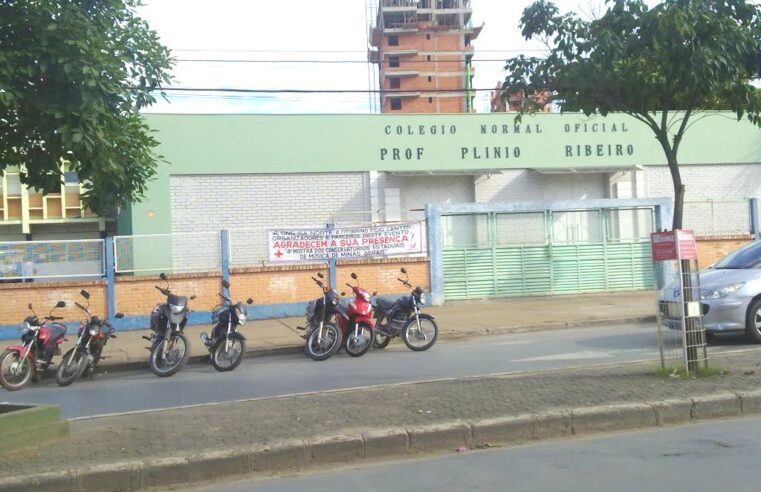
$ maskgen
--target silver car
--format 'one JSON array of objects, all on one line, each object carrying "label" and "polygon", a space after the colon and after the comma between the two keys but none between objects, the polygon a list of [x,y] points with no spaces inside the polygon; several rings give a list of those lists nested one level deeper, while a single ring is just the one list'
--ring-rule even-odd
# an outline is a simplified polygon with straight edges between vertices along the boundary
[{"label": "silver car", "polygon": [[745,332],[754,342],[761,343],[761,239],[750,243],[731,253],[715,264],[700,273],[701,295],[702,308],[705,315],[703,321],[707,334],[711,335],[716,333]]}]

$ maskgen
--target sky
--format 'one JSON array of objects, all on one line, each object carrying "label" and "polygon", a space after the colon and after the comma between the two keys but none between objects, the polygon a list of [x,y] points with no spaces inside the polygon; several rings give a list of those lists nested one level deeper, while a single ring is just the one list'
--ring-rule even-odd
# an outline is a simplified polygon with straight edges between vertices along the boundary
[{"label": "sky", "polygon": [[[177,62],[173,70],[175,87],[253,89],[368,90],[372,80],[377,80],[377,66],[367,64],[367,7],[379,0],[276,0],[145,0],[137,12],[159,35],[162,43],[172,50]],[[282,94],[178,93],[171,93],[169,103],[161,99],[147,111],[171,113],[367,113],[372,111],[369,94]],[[532,0],[472,0],[474,26],[484,24],[481,34],[474,42],[475,89],[492,89],[503,79],[504,60],[521,53],[541,55],[541,45],[523,40],[518,25],[520,14]],[[575,11],[586,18],[605,0],[555,0],[561,12]],[[476,107],[477,112],[489,112],[489,93],[484,91],[477,94]],[[234,63],[208,60],[240,60]]]}]

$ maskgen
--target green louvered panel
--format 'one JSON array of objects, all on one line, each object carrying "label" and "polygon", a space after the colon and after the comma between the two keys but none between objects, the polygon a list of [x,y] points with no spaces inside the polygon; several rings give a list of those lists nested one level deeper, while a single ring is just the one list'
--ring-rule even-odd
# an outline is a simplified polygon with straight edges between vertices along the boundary
[{"label": "green louvered panel", "polygon": [[493,248],[464,248],[444,250],[443,254],[444,278],[444,293],[446,299],[461,299],[491,297],[495,296],[495,280],[493,254]]},{"label": "green louvered panel", "polygon": [[462,299],[561,294],[574,294],[618,290],[634,290],[650,288],[653,284],[653,271],[649,241],[632,241],[605,243],[570,243],[530,246],[508,246],[444,249],[443,254],[444,278],[444,293],[446,299]]},{"label": "green louvered panel", "polygon": [[653,271],[650,246],[649,242],[630,242],[628,243],[613,243],[607,245],[607,256],[608,260],[607,275],[610,290],[645,289],[653,286]]},{"label": "green louvered panel", "polygon": [[477,298],[490,297],[496,295],[495,283],[496,281],[494,268],[493,249],[491,248],[467,249],[467,268],[465,280],[467,293],[468,298]]},{"label": "green louvered panel", "polygon": [[444,294],[446,299],[468,299],[467,290],[465,285],[465,281],[467,268],[467,250],[463,249],[443,250],[443,266]]},{"label": "green louvered panel", "polygon": [[495,249],[495,254],[497,281],[497,295],[504,296],[546,295],[551,293],[551,281],[549,255],[549,248],[545,246],[525,246],[523,247],[503,247]]}]

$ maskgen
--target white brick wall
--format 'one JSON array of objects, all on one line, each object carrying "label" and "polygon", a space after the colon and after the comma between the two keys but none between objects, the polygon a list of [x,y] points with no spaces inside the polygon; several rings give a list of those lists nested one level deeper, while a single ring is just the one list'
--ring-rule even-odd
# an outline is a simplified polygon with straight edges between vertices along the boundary
[{"label": "white brick wall", "polygon": [[525,170],[503,170],[501,174],[482,176],[476,179],[475,190],[475,197],[477,202],[504,202],[570,200],[605,198],[608,184],[608,175],[604,173],[556,174],[543,174],[523,169]]},{"label": "white brick wall", "polygon": [[[170,177],[170,187],[173,234],[227,229],[231,231],[232,263],[237,266],[260,264],[267,259],[267,228],[310,226],[323,227],[332,220],[334,213],[339,222],[347,222],[369,220],[367,216],[354,212],[367,212],[370,208],[365,173],[335,173],[331,174],[225,175],[176,176]],[[175,257],[195,253],[189,249],[175,252]]]},{"label": "white brick wall", "polygon": [[[686,187],[685,195],[684,228],[695,230],[699,234],[728,234],[747,233],[749,229],[748,198],[761,197],[761,165],[699,165],[699,166],[680,166],[682,180]],[[673,199],[674,193],[670,172],[667,167],[645,167],[645,191],[647,197],[665,197]]]}]

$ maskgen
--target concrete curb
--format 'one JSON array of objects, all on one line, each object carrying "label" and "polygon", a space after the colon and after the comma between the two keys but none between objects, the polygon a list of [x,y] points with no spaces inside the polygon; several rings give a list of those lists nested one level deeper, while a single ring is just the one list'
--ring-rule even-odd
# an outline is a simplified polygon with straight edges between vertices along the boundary
[{"label": "concrete curb", "polygon": [[196,455],[117,463],[66,471],[0,479],[0,490],[27,491],[126,491],[173,484],[190,484],[235,476],[244,479],[246,474],[309,470],[321,465],[356,463],[377,458],[454,451],[460,448],[479,448],[516,445],[546,440],[590,436],[610,432],[653,428],[715,418],[761,414],[761,389],[736,394],[725,392],[696,396],[690,399],[677,399],[643,403],[639,402],[555,410],[539,413],[478,420],[443,422],[406,429],[390,428],[362,432],[350,430],[337,434],[277,442],[266,446],[207,452]]},{"label": "concrete curb", "polygon": [[[442,331],[439,339],[449,341],[478,336],[501,335],[505,334],[535,332],[584,327],[591,327],[609,325],[624,325],[653,323],[657,320],[655,316],[634,317],[553,323],[507,327],[487,328],[453,332]],[[146,358],[139,360],[109,363],[107,358],[99,364],[98,373],[107,372],[119,372],[131,370],[148,368],[148,356],[146,350]],[[246,358],[279,355],[288,355],[303,352],[304,345],[289,345],[280,347],[266,348],[251,348],[246,351]],[[188,362],[195,364],[207,363],[208,354],[191,356]]]}]

